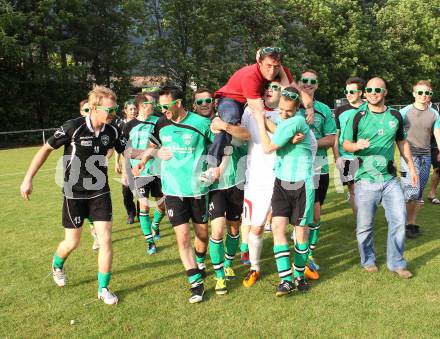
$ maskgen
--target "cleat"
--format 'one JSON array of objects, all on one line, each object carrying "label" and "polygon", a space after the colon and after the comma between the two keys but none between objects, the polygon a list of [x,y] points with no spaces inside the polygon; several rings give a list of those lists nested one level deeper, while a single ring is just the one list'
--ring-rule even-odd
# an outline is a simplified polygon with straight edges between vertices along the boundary
[{"label": "cleat", "polygon": [[225,279],[231,281],[229,280],[234,280],[236,277],[236,275],[234,271],[231,267],[225,267],[224,270],[225,275]]},{"label": "cleat", "polygon": [[315,270],[307,265],[306,265],[304,274],[307,279],[313,280],[317,280],[319,279],[319,275],[318,271]]},{"label": "cleat", "polygon": [[129,215],[127,218],[127,224],[134,224],[134,217],[133,215]]},{"label": "cleat", "polygon": [[192,304],[201,302],[203,300],[203,296],[205,292],[203,283],[189,289],[191,292],[191,297],[189,298],[189,302]]},{"label": "cleat", "polygon": [[271,224],[269,221],[265,223],[264,230],[265,233],[269,233],[273,231],[272,230]]},{"label": "cleat", "polygon": [[59,287],[63,287],[66,285],[67,281],[67,276],[63,267],[63,269],[56,268],[52,266],[52,273],[53,279],[57,286]]},{"label": "cleat", "polygon": [[260,272],[255,270],[250,270],[243,281],[243,286],[247,288],[249,288],[253,286],[259,279],[260,275]]},{"label": "cleat", "polygon": [[110,291],[108,288],[102,288],[101,292],[98,292],[98,299],[103,301],[105,304],[110,305],[114,305],[118,303],[118,299],[116,295],[111,292]]},{"label": "cleat", "polygon": [[155,244],[153,243],[148,243],[147,252],[150,255],[157,253],[157,249]]},{"label": "cleat", "polygon": [[100,246],[98,239],[95,239],[92,246],[92,250],[97,250],[101,247]]},{"label": "cleat", "polygon": [[203,263],[197,263],[197,266],[200,273],[202,277],[202,278],[206,278],[206,265]]},{"label": "cleat", "polygon": [[215,290],[216,294],[221,295],[223,295],[227,293],[226,280],[223,278],[216,278],[217,282],[216,283]]},{"label": "cleat", "polygon": [[316,261],[313,257],[314,256],[309,256],[308,259],[308,265],[312,270],[316,271],[320,271],[320,265],[318,265]]},{"label": "cleat", "polygon": [[248,251],[246,252],[241,252],[241,258],[240,260],[243,265],[249,265],[251,264],[249,258],[249,253]]},{"label": "cleat", "polygon": [[306,293],[310,289],[310,285],[307,279],[303,277],[296,277],[294,281],[295,287],[299,292]]},{"label": "cleat", "polygon": [[295,288],[295,285],[290,281],[282,280],[278,286],[277,285],[276,296],[279,297],[292,293],[292,292]]}]

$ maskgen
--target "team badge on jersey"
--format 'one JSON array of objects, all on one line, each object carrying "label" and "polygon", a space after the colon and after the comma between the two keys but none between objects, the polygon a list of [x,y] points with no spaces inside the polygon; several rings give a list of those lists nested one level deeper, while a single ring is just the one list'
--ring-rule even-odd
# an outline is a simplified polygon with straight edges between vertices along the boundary
[{"label": "team badge on jersey", "polygon": [[378,131],[378,135],[383,135],[384,133],[383,129],[379,129]]},{"label": "team badge on jersey", "polygon": [[101,141],[104,146],[107,146],[109,144],[110,140],[108,135],[102,135],[101,137]]},{"label": "team badge on jersey", "polygon": [[192,135],[190,134],[184,134],[182,137],[185,144],[186,145],[190,145],[192,141]]},{"label": "team badge on jersey", "polygon": [[63,127],[61,127],[55,131],[54,136],[55,138],[59,138],[65,135],[65,133],[63,129]]},{"label": "team badge on jersey", "polygon": [[398,124],[394,121],[389,121],[389,127],[394,129],[397,125]]}]

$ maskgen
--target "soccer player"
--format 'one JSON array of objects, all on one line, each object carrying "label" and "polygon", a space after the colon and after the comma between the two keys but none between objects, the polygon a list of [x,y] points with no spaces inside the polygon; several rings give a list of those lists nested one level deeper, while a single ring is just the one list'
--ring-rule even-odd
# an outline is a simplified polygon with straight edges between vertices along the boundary
[{"label": "soccer player", "polygon": [[[266,129],[266,121],[265,116],[256,112],[253,115],[258,125],[262,147],[267,154],[276,151],[275,179],[271,203],[272,209],[272,230],[274,242],[273,250],[276,261],[278,273],[281,281],[276,290],[276,296],[282,296],[290,293],[296,288],[301,292],[308,292],[309,284],[304,275],[305,267],[307,261],[309,248],[308,229],[307,224],[312,222],[313,217],[314,193],[312,176],[313,162],[313,143],[309,127],[303,115],[295,114],[299,107],[300,97],[298,91],[292,87],[287,87],[282,91],[278,109],[281,119],[278,123],[271,141]],[[292,273],[289,247],[286,235],[286,229],[289,223],[295,228],[296,240],[293,264],[294,270],[294,281],[292,281]],[[304,135],[301,142],[293,143],[292,140],[297,133]]]},{"label": "soccer player", "polygon": [[215,114],[214,104],[214,100],[212,91],[206,88],[199,88],[194,92],[193,97],[193,108],[195,112],[202,116],[212,119]]},{"label": "soccer player", "polygon": [[[124,163],[124,159],[122,155],[117,153],[115,161],[115,172],[121,175],[123,201],[127,214],[127,224],[133,224],[139,208],[137,208],[133,201],[134,197],[128,181],[128,177],[125,168]],[[118,125],[122,132],[125,125],[132,120],[135,119],[138,113],[136,105],[134,100],[129,100],[124,103],[124,119],[122,119]]]},{"label": "soccer player", "polygon": [[[432,204],[436,205],[440,205],[440,200],[436,196],[436,191],[438,186],[440,182],[439,170],[440,166],[440,156],[438,146],[436,142],[434,135],[431,135],[431,161],[433,172],[431,178],[431,182],[430,189],[428,195],[428,199]],[[432,97],[428,97],[429,102],[428,106],[438,114],[438,111],[433,108],[431,103]]]},{"label": "soccer player", "polygon": [[356,77],[347,79],[344,92],[348,101],[348,104],[339,107],[334,110],[334,116],[337,130],[333,150],[337,169],[340,171],[340,177],[343,185],[347,185],[348,187],[349,200],[354,216],[356,216],[356,208],[354,202],[354,176],[358,167],[358,163],[354,155],[344,151],[342,145],[345,126],[351,113],[365,102],[362,99],[364,91],[365,82],[362,78]]},{"label": "soccer player", "polygon": [[[175,231],[180,257],[191,286],[191,292],[190,303],[197,303],[203,301],[204,289],[202,274],[197,266],[192,249],[189,221],[192,220],[195,233],[203,241],[208,242],[208,190],[209,186],[200,181],[201,174],[205,171],[207,166],[205,157],[209,146],[215,138],[210,129],[211,121],[185,109],[182,102],[183,98],[183,93],[178,87],[164,86],[159,93],[159,101],[164,117],[158,120],[153,136],[155,143],[160,147],[157,153],[162,160],[161,167],[161,179],[167,215]],[[134,174],[141,169],[154,152],[150,148],[144,155],[141,162],[134,169]]]},{"label": "soccer player", "polygon": [[402,278],[408,279],[412,277],[412,273],[406,269],[406,262],[403,256],[405,241],[405,201],[402,189],[396,177],[396,170],[394,166],[394,143],[396,143],[401,155],[407,162],[413,186],[417,186],[418,176],[412,160],[410,148],[406,138],[403,118],[399,112],[385,105],[385,97],[387,93],[385,81],[381,78],[376,77],[369,80],[365,88],[365,94],[368,104],[359,108],[350,118],[345,128],[343,146],[345,151],[355,154],[360,160],[360,165],[355,177],[355,202],[357,209],[357,228],[356,232],[361,260],[362,267],[368,272],[378,272],[373,242],[373,221],[377,207],[380,201],[385,210],[385,215],[388,225],[387,252],[387,268]]},{"label": "soccer player", "polygon": [[65,228],[65,238],[58,246],[53,258],[52,265],[53,280],[60,287],[65,286],[67,281],[64,264],[71,252],[78,247],[84,219],[90,216],[93,220],[100,244],[98,259],[98,298],[106,304],[116,304],[118,300],[117,296],[111,292],[108,286],[111,277],[112,251],[111,231],[112,227],[112,206],[107,174],[107,151],[114,147],[119,153],[124,151],[125,141],[117,127],[106,123],[110,114],[115,114],[117,109],[116,96],[111,90],[102,86],[98,86],[89,92],[88,101],[90,112],[88,116],[78,118],[65,122],[36,154],[33,159],[21,185],[21,193],[24,199],[28,200],[33,188],[32,182],[33,178],[54,149],[64,146],[64,182],[63,191],[64,197],[62,222]]},{"label": "soccer player", "polygon": [[[157,251],[154,239],[160,239],[159,224],[164,214],[164,208],[163,197],[159,175],[160,173],[160,161],[157,159],[151,159],[144,165],[144,169],[139,175],[134,177],[134,189],[139,202],[139,216],[140,224],[147,246],[147,253],[151,255]],[[153,115],[156,102],[155,98],[146,91],[137,95],[135,103],[138,111],[137,117],[126,124],[122,132],[124,136],[128,141],[127,146],[128,151],[131,147],[131,152],[135,157],[134,150],[146,150],[150,145],[150,139],[159,118]],[[155,228],[153,229],[149,211],[149,203],[148,199],[150,194],[157,201],[157,206],[154,212],[154,220]],[[130,160],[131,167],[135,167],[141,160],[135,158]],[[127,170],[128,174],[131,171]]]},{"label": "soccer player", "polygon": [[[321,269],[312,255],[316,247],[320,234],[321,220],[321,210],[325,200],[329,184],[329,170],[327,156],[327,149],[333,146],[335,142],[336,124],[329,107],[323,103],[315,99],[315,93],[319,86],[318,73],[311,68],[302,72],[301,78],[299,84],[302,89],[313,98],[314,119],[311,125],[311,129],[316,138],[318,147],[314,166],[315,176],[314,180],[315,190],[315,202],[313,222],[309,224],[310,234],[310,248],[306,275],[310,278],[316,278],[319,276],[315,273]],[[303,115],[307,113],[307,108],[302,108],[298,113]]]},{"label": "soccer player", "polygon": [[436,111],[429,107],[429,98],[433,96],[432,86],[430,82],[426,80],[419,80],[413,87],[413,95],[415,99],[414,103],[403,108],[400,112],[404,120],[405,131],[408,135],[407,140],[410,146],[413,162],[420,180],[417,187],[413,187],[410,176],[408,174],[408,164],[401,158],[401,176],[404,187],[404,191],[406,202],[407,217],[406,234],[407,238],[414,238],[420,235],[420,226],[416,224],[416,219],[421,207],[420,202],[422,198],[424,188],[429,178],[431,163],[431,134],[433,133],[437,143],[440,144],[440,119]]}]

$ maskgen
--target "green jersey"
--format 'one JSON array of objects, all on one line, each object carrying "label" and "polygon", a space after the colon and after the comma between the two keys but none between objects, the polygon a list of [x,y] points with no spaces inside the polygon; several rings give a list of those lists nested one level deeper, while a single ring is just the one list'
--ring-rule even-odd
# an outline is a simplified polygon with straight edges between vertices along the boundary
[{"label": "green jersey", "polygon": [[361,107],[354,112],[347,123],[344,133],[344,140],[355,142],[360,139],[368,139],[370,144],[368,148],[354,152],[359,159],[360,165],[355,177],[355,181],[362,180],[367,180],[371,182],[384,182],[389,180],[395,176],[394,157],[394,142],[406,139],[403,120],[400,112],[389,107],[384,112],[378,113],[374,113],[369,110],[368,105]]},{"label": "green jersey", "polygon": [[245,181],[246,162],[247,148],[247,143],[243,143],[242,145],[238,146],[232,146],[232,153],[230,157],[227,165],[218,182],[214,183],[211,187],[211,191],[216,190],[228,189],[229,188],[237,185]]},{"label": "green jersey", "polygon": [[[317,140],[318,140],[326,136],[336,134],[336,125],[330,108],[325,104],[319,101],[315,100],[314,103],[314,121],[311,128]],[[329,173],[328,161],[327,156],[327,148],[318,148],[316,155],[316,166],[320,167],[320,174],[325,174]],[[303,107],[298,111],[302,116],[306,117],[306,111]]]},{"label": "green jersey", "polygon": [[[123,134],[129,141],[129,145],[134,149],[138,149],[143,150],[147,149],[151,142],[151,137],[155,128],[157,122],[159,118],[155,116],[149,116],[145,121],[134,119],[125,124],[123,130]],[[143,177],[148,176],[156,176],[160,174],[160,161],[157,157],[149,160],[145,165],[144,169],[139,175]],[[135,167],[141,160],[135,159],[130,159],[131,167]]]},{"label": "green jersey", "polygon": [[207,168],[207,163],[206,158],[208,147],[214,140],[214,135],[210,129],[211,122],[209,119],[188,111],[186,116],[179,122],[175,122],[164,117],[160,118],[156,125],[153,136],[156,141],[162,147],[168,148],[173,154],[171,159],[162,161],[161,168],[161,174],[162,190],[165,195],[184,197],[195,197],[203,195],[207,193],[209,187],[200,180],[200,176]]},{"label": "green jersey", "polygon": [[[272,138],[272,143],[280,147],[276,152],[275,173],[275,177],[283,181],[296,182],[310,178],[312,175],[313,162],[310,129],[306,122],[304,117],[300,115],[295,116],[285,120],[277,120],[277,127]],[[305,137],[303,141],[297,144],[293,144],[291,141],[296,133],[302,133]]]}]

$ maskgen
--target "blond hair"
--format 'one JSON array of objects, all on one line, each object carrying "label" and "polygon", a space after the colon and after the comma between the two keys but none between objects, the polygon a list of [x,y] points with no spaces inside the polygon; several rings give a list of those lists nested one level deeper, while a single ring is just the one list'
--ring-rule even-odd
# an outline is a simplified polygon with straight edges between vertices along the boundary
[{"label": "blond hair", "polygon": [[104,98],[108,98],[112,99],[116,102],[117,98],[115,93],[110,89],[104,86],[96,86],[89,92],[88,97],[88,102],[90,106],[91,109],[95,109],[97,105],[98,106],[102,104],[102,99]]},{"label": "blond hair", "polygon": [[433,88],[431,82],[427,80],[420,80],[415,84],[413,86],[413,92],[417,86],[426,86],[430,88],[432,90]]}]

